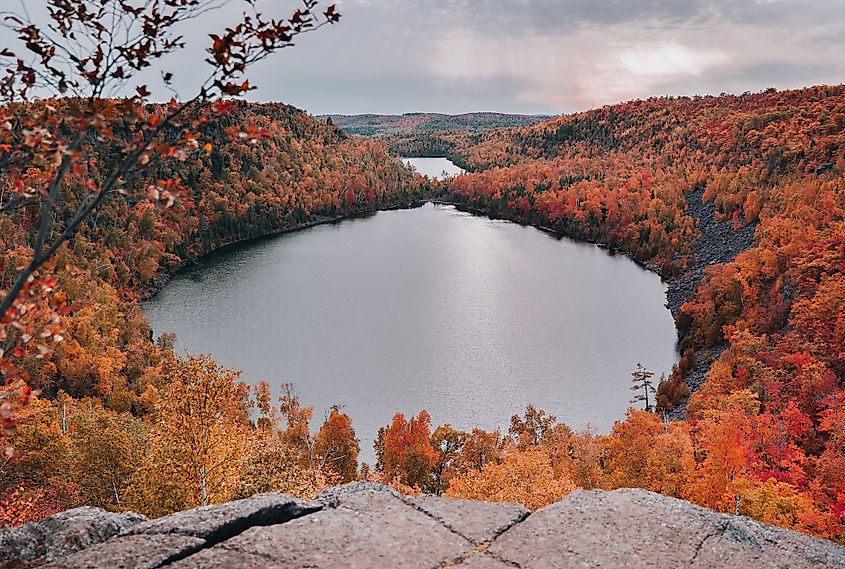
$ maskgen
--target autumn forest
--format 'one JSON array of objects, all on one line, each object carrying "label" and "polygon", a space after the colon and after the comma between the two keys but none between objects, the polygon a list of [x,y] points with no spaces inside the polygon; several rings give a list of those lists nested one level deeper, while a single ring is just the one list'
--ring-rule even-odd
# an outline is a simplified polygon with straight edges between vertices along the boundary
[{"label": "autumn forest", "polygon": [[[97,26],[98,10],[119,10],[128,27],[139,17],[147,41],[82,58],[51,49],[51,39],[26,21],[11,22],[36,61],[0,50],[0,63],[9,70],[0,83],[0,263],[0,352],[2,439],[0,466],[0,526],[15,526],[84,504],[154,516],[272,491],[310,498],[327,487],[361,479],[384,483],[404,493],[515,502],[536,510],[576,490],[636,487],[845,543],[845,87],[832,85],[731,95],[636,100],[541,120],[496,117],[491,129],[437,118],[436,128],[361,125],[372,138],[349,134],[334,122],[281,103],[252,103],[239,99],[252,88],[243,75],[252,63],[290,45],[296,35],[337,21],[339,13],[309,0],[291,18],[273,22],[252,18],[215,36],[208,55],[216,75],[193,99],[154,103],[143,85],[127,96],[112,96],[104,86],[124,82],[178,45],[168,26],[196,16],[202,1],[164,2],[163,13],[148,14],[126,2],[84,2],[87,12],[52,0],[59,35],[82,30],[105,41],[110,31]],[[295,393],[296,379],[274,392],[266,381],[250,384],[208,355],[177,354],[173,335],[155,336],[140,306],[184,266],[226,246],[365,212],[416,207],[433,199],[482,215],[537,227],[619,252],[680,287],[674,312],[680,361],[663,381],[632,369],[649,401],[638,400],[608,433],[573,429],[533,404],[501,419],[502,429],[489,431],[434,424],[426,410],[380,418],[373,465],[361,462],[355,420],[341,409],[313,409]],[[733,230],[754,236],[735,258],[702,266],[697,246],[706,230],[693,212],[704,205]],[[446,156],[468,172],[441,181],[420,176],[398,156]],[[280,321],[280,333],[297,334]]]}]

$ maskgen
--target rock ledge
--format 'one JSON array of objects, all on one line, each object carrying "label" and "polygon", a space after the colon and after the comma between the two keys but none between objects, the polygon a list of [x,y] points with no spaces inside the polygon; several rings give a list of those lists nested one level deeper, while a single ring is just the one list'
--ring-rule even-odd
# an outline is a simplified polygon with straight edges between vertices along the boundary
[{"label": "rock ledge", "polygon": [[150,522],[135,514],[111,514],[91,507],[68,511],[38,523],[0,531],[0,568],[37,566],[73,569],[105,567],[128,568],[229,568],[247,566],[294,569],[317,568],[439,568],[460,566],[466,569],[593,568],[783,568],[845,568],[845,549],[830,542],[738,517],[713,512],[686,502],[637,489],[574,492],[562,501],[531,514],[516,504],[487,503],[434,497],[404,497],[384,486],[359,482],[325,491],[313,502],[304,502],[286,495],[264,494],[248,499],[176,513]]}]

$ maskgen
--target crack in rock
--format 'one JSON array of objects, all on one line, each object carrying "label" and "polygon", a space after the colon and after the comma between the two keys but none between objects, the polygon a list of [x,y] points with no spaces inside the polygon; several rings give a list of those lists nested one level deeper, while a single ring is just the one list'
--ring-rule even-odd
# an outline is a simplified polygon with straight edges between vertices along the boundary
[{"label": "crack in rock", "polygon": [[400,499],[404,505],[412,508],[430,518],[440,524],[441,526],[470,543],[474,545],[481,545],[460,532],[453,527],[439,516],[435,515],[418,505],[410,501],[403,496]]},{"label": "crack in rock", "polygon": [[520,565],[493,553],[486,551],[490,544],[483,544],[470,551],[466,552],[458,557],[441,562],[436,569],[444,569],[450,567],[457,567],[465,564],[465,562],[479,555],[490,558],[503,565],[517,569],[522,569]]},{"label": "crack in rock", "polygon": [[694,564],[700,553],[703,547],[707,541],[714,537],[718,537],[724,534],[727,529],[729,524],[729,520],[723,520],[719,525],[715,531],[709,533],[696,545],[694,553],[690,560],[690,565]]},{"label": "crack in rock", "polygon": [[[302,503],[294,500],[280,503],[272,503],[231,519],[222,521],[198,519],[191,523],[192,519],[179,520],[180,513],[136,526],[124,536],[145,536],[168,535],[200,538],[202,542],[195,547],[187,548],[171,556],[154,566],[154,569],[168,566],[210,548],[222,544],[252,528],[279,525],[314,513],[323,509],[323,505]],[[225,506],[209,506],[207,512],[221,511]],[[203,508],[185,512],[196,516]],[[212,529],[203,528],[203,523],[217,526]],[[259,501],[265,496],[258,496]],[[267,497],[272,500],[272,496]]]},{"label": "crack in rock", "polygon": [[[283,524],[288,522],[317,512],[324,508],[320,505],[315,504],[307,507],[297,507],[293,504],[282,504],[284,505],[259,510],[248,515],[223,524],[203,539],[203,543],[197,547],[177,553],[155,566],[154,569],[159,569],[185,559],[202,551],[222,544],[225,548],[225,542],[237,536],[254,527],[264,527]],[[190,535],[190,532],[176,530],[167,533],[182,535]],[[143,535],[155,535],[155,533],[144,533],[142,528],[137,528],[138,534]]]},{"label": "crack in rock", "polygon": [[491,545],[494,542],[502,535],[509,530],[514,527],[528,519],[532,513],[531,511],[526,511],[526,512],[509,524],[501,529],[494,532],[492,539],[487,542],[487,546]]},{"label": "crack in rock", "polygon": [[[455,527],[450,522],[437,512],[438,508],[436,506],[429,508],[415,500],[415,496],[401,496],[400,499],[406,505],[425,515],[438,523],[451,532],[457,535],[476,546],[488,546],[501,535],[516,525],[522,522],[530,516],[531,512],[524,510],[520,512],[515,512],[514,518],[505,522],[499,527],[489,529],[489,537],[483,540],[478,536],[472,537],[463,531]],[[431,497],[434,499],[447,501],[452,500],[447,498],[437,498]],[[460,500],[454,500],[457,502],[463,502]],[[516,506],[511,503],[510,506]]]},{"label": "crack in rock", "polygon": [[468,542],[476,546],[474,550],[465,553],[455,558],[443,561],[437,569],[462,565],[465,561],[478,554],[482,554],[510,567],[521,569],[519,564],[487,550],[499,537],[512,528],[525,521],[533,512],[527,511],[520,513],[518,517],[494,531],[490,539],[479,542],[465,535],[441,517],[403,496],[401,499],[403,503],[435,521],[449,531],[457,535]]}]

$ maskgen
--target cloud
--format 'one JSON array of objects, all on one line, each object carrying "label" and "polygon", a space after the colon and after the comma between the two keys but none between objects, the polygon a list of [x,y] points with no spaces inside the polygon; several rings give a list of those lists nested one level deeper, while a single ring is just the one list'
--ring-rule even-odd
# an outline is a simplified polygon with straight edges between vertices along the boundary
[{"label": "cloud", "polygon": [[[294,49],[287,50],[258,67],[250,79],[260,88],[251,94],[252,99],[288,101],[316,113],[425,111],[456,112],[479,110],[552,113],[568,112],[638,97],[754,90],[770,86],[788,88],[817,83],[845,82],[845,0],[541,0],[338,0],[343,17],[340,24],[302,38]],[[207,72],[203,51],[209,32],[225,26],[240,12],[239,0],[233,0],[229,6],[184,29],[190,49],[168,60],[182,95]],[[287,14],[298,4],[295,0],[259,0],[262,11],[277,16]],[[12,38],[0,30],[0,45],[10,44]],[[152,74],[146,79],[154,90],[161,80]],[[169,95],[159,87],[154,93],[163,98]]]},{"label": "cloud", "polygon": [[624,50],[617,55],[620,63],[630,76],[648,79],[661,79],[679,77],[690,75],[695,76],[700,75],[709,68],[724,62],[729,58],[725,53],[718,51],[695,51],[687,47],[674,42],[662,42],[654,45],[636,46]]}]

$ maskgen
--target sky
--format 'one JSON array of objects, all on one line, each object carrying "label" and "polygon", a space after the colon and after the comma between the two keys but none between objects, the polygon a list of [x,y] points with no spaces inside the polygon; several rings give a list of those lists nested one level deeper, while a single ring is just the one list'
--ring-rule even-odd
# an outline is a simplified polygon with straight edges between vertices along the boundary
[{"label": "sky", "polygon": [[[535,114],[563,114],[646,96],[740,93],[773,87],[783,89],[812,85],[845,83],[845,0],[343,0],[336,3],[343,17],[340,23],[303,36],[292,49],[286,49],[254,68],[248,77],[259,88],[249,94],[252,100],[289,102],[314,114],[436,112],[451,113],[482,111]],[[223,28],[243,11],[241,0],[231,0],[225,7],[205,15],[183,30],[188,46],[184,51],[170,56],[164,64],[174,73],[176,90],[184,97],[207,73],[203,50],[209,44],[207,34]],[[294,0],[256,0],[261,12],[278,17],[291,13],[299,4]],[[149,77],[150,90],[158,97],[168,97],[155,77]],[[0,47],[15,47],[10,33],[0,30]],[[34,9],[42,0],[23,0]],[[17,0],[0,0],[12,8]]]}]

